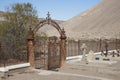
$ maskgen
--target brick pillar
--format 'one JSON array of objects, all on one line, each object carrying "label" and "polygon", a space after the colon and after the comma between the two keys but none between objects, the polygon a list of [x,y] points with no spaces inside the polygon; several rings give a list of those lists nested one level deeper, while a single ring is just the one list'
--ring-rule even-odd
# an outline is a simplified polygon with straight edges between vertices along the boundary
[{"label": "brick pillar", "polygon": [[66,57],[66,37],[64,29],[62,29],[61,34],[60,40],[61,38],[60,47],[60,66],[63,67],[65,63]]},{"label": "brick pillar", "polygon": [[29,62],[31,67],[34,68],[35,67],[34,64],[35,66],[34,61],[34,34],[31,28],[30,28],[27,39],[27,54],[28,62]]}]

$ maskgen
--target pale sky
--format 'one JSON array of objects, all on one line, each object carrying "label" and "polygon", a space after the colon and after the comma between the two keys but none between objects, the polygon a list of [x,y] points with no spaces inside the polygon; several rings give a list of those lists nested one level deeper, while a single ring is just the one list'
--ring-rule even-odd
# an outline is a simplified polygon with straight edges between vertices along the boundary
[{"label": "pale sky", "polygon": [[78,14],[79,14],[84,11],[92,7],[101,2],[101,0],[0,0],[0,11],[4,11],[7,9],[5,8],[13,4],[18,3],[26,3],[28,2],[32,4],[36,9],[38,13],[38,17],[41,18],[45,18],[48,11],[50,12],[51,16],[52,19],[63,20],[67,20],[77,15]]}]

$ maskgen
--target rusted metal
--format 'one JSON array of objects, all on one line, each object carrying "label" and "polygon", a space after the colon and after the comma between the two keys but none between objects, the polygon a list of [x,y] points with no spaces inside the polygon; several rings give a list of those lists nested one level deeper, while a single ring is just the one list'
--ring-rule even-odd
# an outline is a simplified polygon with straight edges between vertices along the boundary
[{"label": "rusted metal", "polygon": [[115,42],[115,49],[118,50],[118,39],[116,39]]},{"label": "rusted metal", "polygon": [[52,39],[49,39],[48,48],[49,49],[48,54],[48,69],[53,69],[61,67],[60,66],[60,47],[59,40],[54,38],[55,39],[50,40]]},{"label": "rusted metal", "polygon": [[78,40],[78,55],[80,55],[80,40]]},{"label": "rusted metal", "polygon": [[105,51],[105,57],[107,57],[108,53],[108,41],[106,39],[105,44],[105,49],[106,53]]},{"label": "rusted metal", "polygon": [[31,67],[35,68],[34,67],[34,34],[32,29],[30,28],[27,38],[27,54],[28,62],[30,63]]},{"label": "rusted metal", "polygon": [[99,42],[99,52],[103,51],[102,50],[101,48],[102,46],[102,41],[100,37]]},{"label": "rusted metal", "polygon": [[[49,53],[49,56],[48,54],[47,56],[50,62],[46,61],[45,63],[45,60],[44,61],[44,63],[48,64],[48,66],[46,67],[51,68],[62,67],[65,63],[66,55],[66,35],[64,29],[61,29],[60,27],[55,21],[51,20],[49,12],[48,12],[47,16],[45,20],[39,22],[38,26],[32,30],[30,27],[29,34],[27,39],[28,43],[27,41],[28,45],[28,53],[29,59],[28,57],[31,67],[34,67],[34,48],[36,48],[34,42],[34,33],[35,35],[37,31],[46,24],[51,25],[57,29],[60,35],[60,39],[61,39],[58,45],[56,42],[57,41],[52,41],[55,43],[48,42],[50,43],[48,44],[52,46],[48,46],[48,51],[51,51],[47,53]],[[56,47],[59,46],[60,48],[60,55],[57,55],[56,51],[57,53],[57,51]],[[56,65],[56,63],[53,63],[56,59],[58,63],[59,61],[59,65]],[[43,52],[44,55],[44,59],[45,59],[47,60],[45,56],[46,56],[45,52],[44,54]],[[58,59],[55,57],[60,57],[60,59]],[[51,55],[54,54],[54,55],[52,58]],[[52,67],[51,66],[52,64]]]},{"label": "rusted metal", "polygon": [[35,68],[44,69],[53,69],[61,67],[60,66],[60,40],[59,39],[54,37],[50,37],[50,38],[46,40],[42,40],[38,42],[36,42],[35,47]]},{"label": "rusted metal", "polygon": [[65,63],[66,57],[66,37],[67,39],[64,29],[64,27],[61,31],[61,35],[60,40],[61,38],[60,45],[60,66],[63,67]]},{"label": "rusted metal", "polygon": [[44,69],[48,69],[48,40],[44,39],[46,40],[41,40],[36,42],[35,47],[35,68]]}]

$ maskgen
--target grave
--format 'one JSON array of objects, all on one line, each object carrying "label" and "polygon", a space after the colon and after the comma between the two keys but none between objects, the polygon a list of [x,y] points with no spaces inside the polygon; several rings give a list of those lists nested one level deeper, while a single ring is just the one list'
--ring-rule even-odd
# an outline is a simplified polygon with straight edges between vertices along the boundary
[{"label": "grave", "polygon": [[95,60],[95,58],[94,51],[90,50],[87,56],[88,63],[89,62],[91,62]]},{"label": "grave", "polygon": [[87,47],[85,43],[83,43],[81,47],[82,53],[83,53],[81,61],[81,63],[86,64],[88,64],[86,53],[86,49]]}]

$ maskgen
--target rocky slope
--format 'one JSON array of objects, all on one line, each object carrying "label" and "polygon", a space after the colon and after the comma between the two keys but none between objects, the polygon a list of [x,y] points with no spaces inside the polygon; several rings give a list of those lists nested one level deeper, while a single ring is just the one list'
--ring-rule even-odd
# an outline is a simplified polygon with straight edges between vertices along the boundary
[{"label": "rocky slope", "polygon": [[62,24],[61,27],[62,25],[65,29],[68,37],[78,39],[82,38],[87,39],[105,38],[109,39],[114,38],[120,38],[120,0],[103,0],[103,1],[92,8],[91,8],[80,14],[70,19]]}]

